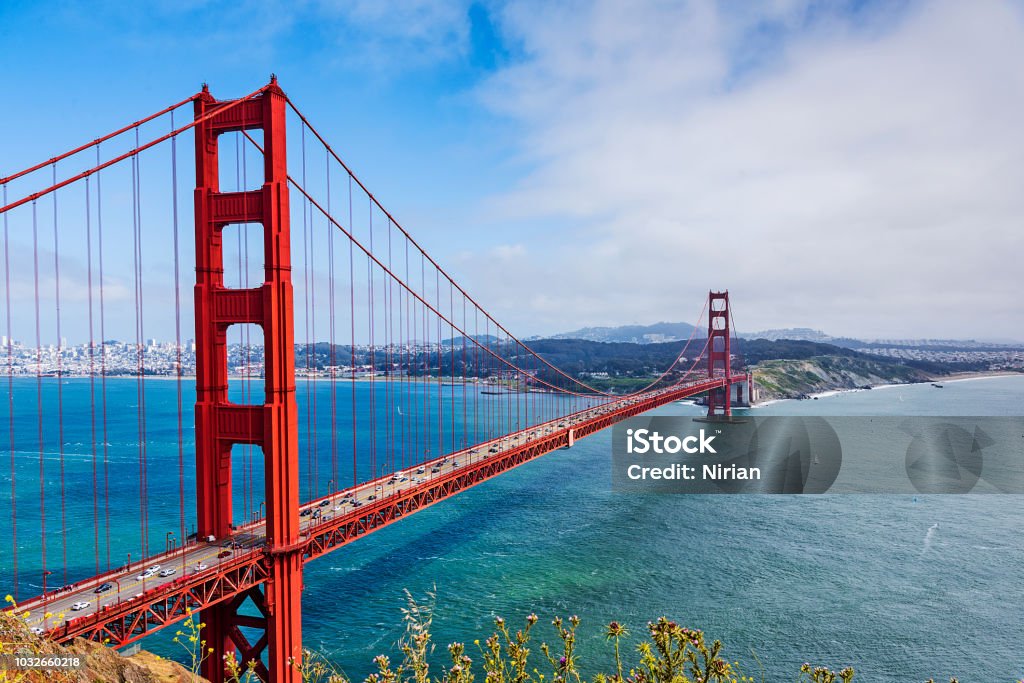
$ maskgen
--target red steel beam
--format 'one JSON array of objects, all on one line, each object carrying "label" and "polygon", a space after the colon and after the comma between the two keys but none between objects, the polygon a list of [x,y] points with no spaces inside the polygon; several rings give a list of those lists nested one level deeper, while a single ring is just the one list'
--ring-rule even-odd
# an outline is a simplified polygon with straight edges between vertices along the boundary
[{"label": "red steel beam", "polygon": [[236,556],[201,573],[180,577],[173,582],[146,592],[141,596],[110,605],[94,612],[70,619],[63,625],[49,632],[48,637],[57,642],[67,642],[80,637],[119,647],[125,646],[169,625],[184,619],[190,612],[207,609],[263,583],[267,578],[267,566],[262,552],[255,551]]}]

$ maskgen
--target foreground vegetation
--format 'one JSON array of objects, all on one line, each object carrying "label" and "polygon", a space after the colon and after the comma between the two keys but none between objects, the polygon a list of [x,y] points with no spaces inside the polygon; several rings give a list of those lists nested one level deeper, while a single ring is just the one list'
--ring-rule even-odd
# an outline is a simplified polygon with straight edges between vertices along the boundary
[{"label": "foreground vegetation", "polygon": [[[579,617],[555,618],[551,623],[555,637],[551,645],[544,640],[536,647],[533,632],[540,618],[535,614],[528,615],[522,627],[513,631],[502,617],[495,618],[493,633],[483,641],[475,640],[471,648],[458,641],[447,646],[448,664],[437,674],[432,674],[430,660],[435,651],[432,640],[433,596],[424,604],[407,595],[407,605],[403,610],[405,632],[397,645],[402,657],[396,664],[386,655],[379,655],[372,660],[377,670],[368,676],[363,683],[474,683],[480,673],[485,683],[583,683],[576,648]],[[702,631],[686,628],[663,617],[647,625],[648,639],[638,645],[631,663],[624,656],[623,641],[629,634],[625,627],[613,621],[604,630],[611,647],[611,671],[593,674],[591,683],[752,683],[765,678],[745,675],[736,661],[729,662],[723,655],[723,644],[717,640],[709,642]],[[318,653],[306,650],[302,662],[296,663],[306,683],[349,683],[349,678]],[[208,648],[201,636],[203,625],[190,617],[174,639],[184,651],[194,673],[198,673]],[[834,672],[826,667],[803,664],[795,681],[809,683],[850,683],[855,671],[850,667]],[[224,662],[231,683],[249,683],[256,680],[253,663],[240,663],[230,654]]]},{"label": "foreground vegetation", "polygon": [[[553,641],[536,641],[534,630],[540,619],[533,613],[515,630],[502,617],[495,618],[492,635],[469,646],[458,642],[447,645],[447,662],[437,674],[431,671],[434,648],[432,640],[433,595],[424,604],[407,595],[407,606],[402,610],[406,630],[397,645],[401,657],[394,663],[384,654],[373,659],[375,670],[364,683],[475,683],[479,678],[484,683],[584,683],[577,651],[578,616],[552,620]],[[700,630],[689,629],[663,617],[646,625],[646,638],[633,648],[627,645],[630,634],[623,625],[612,621],[603,631],[609,646],[607,669],[591,676],[590,683],[765,683],[765,675],[754,655],[758,671],[753,675],[741,669],[739,662],[726,659],[721,641],[711,640]],[[140,683],[168,681],[200,683],[200,667],[212,652],[202,634],[205,625],[190,614],[172,640],[182,649],[184,666],[144,653],[149,659],[138,660],[130,666],[117,664],[117,660],[129,661],[101,645],[78,642],[66,649],[30,633],[25,624],[26,613],[14,609],[0,613],[0,658],[17,652],[41,655],[74,652],[83,655],[87,666],[79,671],[48,673],[0,669],[0,682],[24,683],[105,682],[130,681]],[[295,663],[305,683],[349,683],[350,679],[320,654],[306,650],[302,661]],[[796,683],[849,683],[855,676],[850,666],[837,671],[806,663],[794,674]],[[240,662],[230,655],[223,661],[230,683],[250,683],[257,680],[253,662]]]}]

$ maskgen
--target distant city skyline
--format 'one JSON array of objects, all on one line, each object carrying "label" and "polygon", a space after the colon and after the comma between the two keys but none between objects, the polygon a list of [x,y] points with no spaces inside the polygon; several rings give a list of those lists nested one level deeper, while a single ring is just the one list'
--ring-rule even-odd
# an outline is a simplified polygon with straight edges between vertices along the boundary
[{"label": "distant city skyline", "polygon": [[[1024,7],[1014,0],[968,3],[950,0],[718,3],[706,1],[655,3],[427,2],[288,3],[268,0],[227,7],[196,3],[162,3],[128,10],[120,3],[5,4],[0,10],[0,36],[8,55],[35,55],[7,71],[6,86],[25,98],[0,112],[0,176],[24,168],[195,92],[207,81],[217,97],[239,96],[265,83],[271,71],[400,221],[495,317],[520,337],[545,336],[584,326],[693,318],[708,289],[730,289],[738,326],[747,330],[806,326],[856,338],[1019,339],[1024,336],[1023,277],[1010,256],[1024,253],[1024,170],[1017,161],[1024,153]],[[174,297],[169,285],[171,269],[168,217],[146,223],[148,244],[161,239],[160,252],[146,256],[146,335],[172,339]],[[31,340],[30,227],[23,216],[11,225],[13,337]],[[130,241],[108,242],[108,325],[120,338],[135,326],[123,307],[132,297],[132,282],[113,266],[131,264]],[[65,272],[63,337],[88,339],[81,255]],[[182,217],[181,316],[191,329],[191,216]],[[48,211],[40,202],[42,290],[51,293]],[[192,180],[186,160],[178,191],[188,199]],[[45,344],[57,336],[51,320],[42,323]],[[144,194],[146,208],[157,211],[156,195]],[[126,212],[126,200],[109,208]]]}]

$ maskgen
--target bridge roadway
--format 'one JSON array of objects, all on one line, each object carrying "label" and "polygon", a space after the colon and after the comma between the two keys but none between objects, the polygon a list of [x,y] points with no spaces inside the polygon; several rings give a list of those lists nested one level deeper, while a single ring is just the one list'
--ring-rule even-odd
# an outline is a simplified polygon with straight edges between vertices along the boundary
[{"label": "bridge roadway", "polygon": [[[61,643],[81,636],[120,647],[129,644],[169,624],[182,620],[189,610],[198,610],[227,599],[244,600],[250,590],[266,580],[264,522],[260,520],[238,527],[231,536],[210,542],[198,541],[80,582],[67,590],[51,591],[19,605],[19,611],[29,610],[29,626]],[[653,408],[725,385],[725,377],[687,383],[596,406],[483,443],[303,504],[300,509],[301,547],[306,562],[392,522],[545,453],[571,445],[573,441]],[[746,375],[732,375],[731,383],[746,381]],[[153,575],[143,575],[149,567],[159,567]],[[108,590],[97,593],[96,589],[110,583]]]}]

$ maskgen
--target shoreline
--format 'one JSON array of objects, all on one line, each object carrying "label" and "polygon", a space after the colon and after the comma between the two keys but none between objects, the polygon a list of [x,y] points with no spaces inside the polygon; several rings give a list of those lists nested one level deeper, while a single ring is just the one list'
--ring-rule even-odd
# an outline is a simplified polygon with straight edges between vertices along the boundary
[{"label": "shoreline", "polygon": [[795,397],[775,398],[760,402],[750,408],[752,409],[785,401],[810,400],[827,398],[839,395],[874,390],[882,390],[914,385],[963,382],[984,379],[991,379],[1015,377],[1024,377],[1024,373],[1018,373],[1002,371],[974,371],[972,372],[954,373],[944,377],[933,377],[926,381],[918,382],[902,382],[872,385],[870,389],[862,388],[847,388],[831,389],[806,395],[806,398],[802,399]]},{"label": "shoreline", "polygon": [[934,377],[930,380],[935,383],[948,382],[948,383],[966,381],[976,379],[1008,377],[1024,377],[1024,373],[1018,373],[1003,371],[976,371],[974,372],[953,373],[944,377]]}]

